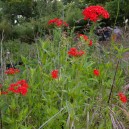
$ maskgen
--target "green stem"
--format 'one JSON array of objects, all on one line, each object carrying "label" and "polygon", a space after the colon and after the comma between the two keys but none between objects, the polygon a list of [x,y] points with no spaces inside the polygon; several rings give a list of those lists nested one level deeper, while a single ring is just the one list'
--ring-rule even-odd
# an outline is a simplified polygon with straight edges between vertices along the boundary
[{"label": "green stem", "polygon": [[114,85],[116,79],[116,75],[118,68],[119,64],[119,60],[118,60],[115,72],[112,84],[110,91],[109,97],[108,100],[108,105],[111,99],[111,96],[113,91]]},{"label": "green stem", "polygon": [[115,20],[114,26],[115,28],[116,22],[118,18],[120,7],[120,0],[118,0],[118,4],[117,13]]}]

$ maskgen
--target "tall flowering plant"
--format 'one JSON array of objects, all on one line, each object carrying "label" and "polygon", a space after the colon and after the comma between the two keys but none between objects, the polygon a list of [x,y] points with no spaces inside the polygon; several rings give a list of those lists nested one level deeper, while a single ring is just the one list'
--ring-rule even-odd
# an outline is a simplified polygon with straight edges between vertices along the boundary
[{"label": "tall flowering plant", "polygon": [[93,43],[92,40],[90,40],[87,36],[83,34],[79,34],[80,39],[81,37],[86,41],[88,41],[88,45],[91,46],[92,46]]}]

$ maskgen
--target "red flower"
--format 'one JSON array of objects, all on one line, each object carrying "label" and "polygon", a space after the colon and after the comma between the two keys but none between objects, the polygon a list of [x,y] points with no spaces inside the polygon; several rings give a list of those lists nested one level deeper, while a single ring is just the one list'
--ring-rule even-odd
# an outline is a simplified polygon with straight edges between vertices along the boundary
[{"label": "red flower", "polygon": [[5,74],[12,75],[13,75],[20,72],[20,70],[18,69],[12,68],[10,68],[6,70],[5,73]]},{"label": "red flower", "polygon": [[9,86],[8,91],[10,91],[14,93],[21,93],[23,96],[27,94],[29,86],[28,85],[26,81],[25,80],[22,80],[18,81],[15,83],[10,84],[10,88]]},{"label": "red flower", "polygon": [[106,19],[110,18],[109,17],[109,14],[107,10],[106,10],[101,6],[90,6],[86,8],[85,8],[82,13],[84,16],[84,20],[90,19],[91,21],[95,22],[101,18],[102,17]]},{"label": "red flower", "polygon": [[69,25],[65,22],[63,22],[64,26],[68,27]]},{"label": "red flower", "polygon": [[99,76],[100,74],[100,73],[98,69],[94,69],[94,71],[93,72],[95,76]]},{"label": "red flower", "polygon": [[91,46],[92,46],[93,42],[92,44],[92,40],[90,40],[88,45]]},{"label": "red flower", "polygon": [[81,56],[84,54],[85,54],[85,52],[81,50],[79,51],[75,48],[70,48],[69,52],[68,50],[68,55],[76,57]]},{"label": "red flower", "polygon": [[71,48],[68,52],[69,55],[72,56],[77,56],[77,49],[75,48]]},{"label": "red flower", "polygon": [[62,20],[57,18],[53,18],[55,19],[52,19],[48,21],[48,25],[54,24],[58,27],[64,26],[68,27],[68,24]]},{"label": "red flower", "polygon": [[77,52],[77,56],[83,56],[81,55],[85,54],[85,52],[81,50]]},{"label": "red flower", "polygon": [[85,35],[81,34],[79,34],[79,37],[83,37],[83,39],[87,41],[88,39],[89,38]]},{"label": "red flower", "polygon": [[127,97],[121,92],[117,94],[119,95],[117,96],[119,96],[121,101],[124,103],[128,102],[127,101]]},{"label": "red flower", "polygon": [[59,19],[57,18],[53,18],[55,19],[52,19],[48,21],[48,25],[50,25],[54,23]]},{"label": "red flower", "polygon": [[58,70],[53,70],[51,73],[51,75],[53,79],[57,79],[58,77]]},{"label": "red flower", "polygon": [[92,46],[92,40],[89,40],[88,36],[81,34],[79,34],[79,37],[82,37],[84,40],[89,42],[89,44],[87,45]]},{"label": "red flower", "polygon": [[1,91],[1,95],[4,95],[8,94],[8,91]]},{"label": "red flower", "polygon": [[24,96],[27,94],[28,90],[28,88],[23,86],[22,86],[20,87],[19,88],[19,93],[20,93]]},{"label": "red flower", "polygon": [[55,22],[56,26],[61,27],[59,26],[63,26],[63,21],[60,19],[59,19]]}]

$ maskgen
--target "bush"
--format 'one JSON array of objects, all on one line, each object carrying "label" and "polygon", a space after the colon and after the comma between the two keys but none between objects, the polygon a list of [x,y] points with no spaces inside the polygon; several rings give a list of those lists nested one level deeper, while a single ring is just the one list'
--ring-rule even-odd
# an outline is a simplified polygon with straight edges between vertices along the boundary
[{"label": "bush", "polygon": [[[10,23],[5,20],[2,20],[0,23],[0,34],[4,33],[4,39],[7,39],[11,37],[12,33],[12,27]],[[2,36],[1,34],[0,37]]]},{"label": "bush", "polygon": [[73,3],[70,3],[66,6],[65,11],[65,20],[71,25],[69,26],[74,26],[76,21],[82,18],[82,10],[80,8],[76,7],[77,6]]},{"label": "bush", "polygon": [[[125,19],[128,18],[129,20],[129,6],[128,2],[124,1],[112,0],[114,1],[106,2],[106,5],[105,5],[110,14],[111,25],[112,24],[114,24],[114,21],[117,20],[117,23],[122,25],[125,17]],[[117,15],[118,12],[118,17],[116,17]]]},{"label": "bush", "polygon": [[[3,42],[3,46],[4,54],[3,52],[4,58],[6,56],[7,52],[10,52],[10,58],[12,62],[13,60],[15,64],[16,62],[21,60],[21,55],[23,55],[27,57],[27,56],[32,55],[28,53],[31,51],[32,47],[36,46],[34,45],[36,44],[30,45],[23,42],[21,44],[21,41],[17,39],[15,40],[9,40],[5,42]],[[8,62],[9,63],[8,61],[10,60],[8,60],[6,63]],[[32,50],[33,52],[35,51],[33,50]],[[33,53],[32,54],[33,56]]]},{"label": "bush", "polygon": [[26,22],[24,23],[19,25],[19,24],[13,27],[13,38],[16,38],[17,40],[17,38],[21,40],[22,42],[26,42],[30,43],[34,41],[34,27],[32,23],[30,22]]}]

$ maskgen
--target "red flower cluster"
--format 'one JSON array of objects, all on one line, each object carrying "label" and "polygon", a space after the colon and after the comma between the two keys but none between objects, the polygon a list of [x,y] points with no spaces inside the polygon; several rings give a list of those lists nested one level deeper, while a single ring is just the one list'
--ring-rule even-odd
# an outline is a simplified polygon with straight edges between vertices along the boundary
[{"label": "red flower cluster", "polygon": [[51,75],[53,79],[57,79],[58,77],[58,70],[53,70],[51,73]]},{"label": "red flower cluster", "polygon": [[128,102],[127,101],[127,97],[121,92],[117,95],[119,96],[121,101],[124,103]]},{"label": "red flower cluster", "polygon": [[10,84],[10,88],[9,86],[8,91],[10,91],[14,93],[19,93],[23,95],[23,96],[27,94],[29,86],[28,85],[26,81],[25,80],[21,80],[19,81],[18,81],[15,83]]},{"label": "red flower cluster", "polygon": [[55,19],[52,19],[48,21],[48,25],[54,24],[58,27],[64,26],[68,27],[68,24],[62,20],[57,18],[53,18]]},{"label": "red flower cluster", "polygon": [[69,52],[68,50],[68,55],[76,57],[82,56],[85,52],[81,50],[79,52],[76,48],[72,47],[74,48],[70,48]]},{"label": "red flower cluster", "polygon": [[107,10],[106,10],[101,6],[90,6],[86,8],[85,8],[82,13],[84,16],[84,20],[90,19],[91,21],[95,22],[101,18],[102,17],[106,19],[110,18],[109,17],[109,14]]},{"label": "red flower cluster", "polygon": [[84,40],[89,42],[89,44],[87,45],[92,46],[92,40],[89,40],[87,36],[82,34],[79,34],[79,37],[82,37]]},{"label": "red flower cluster", "polygon": [[12,75],[13,75],[20,72],[20,70],[18,69],[12,68],[10,68],[6,70],[5,73],[5,74]]},{"label": "red flower cluster", "polygon": [[100,73],[98,69],[94,69],[94,71],[93,72],[95,76],[99,76],[100,74]]},{"label": "red flower cluster", "polygon": [[[28,85],[26,81],[25,80],[21,80],[19,81],[18,81],[15,83],[10,84],[9,88],[5,91],[1,91],[0,94],[8,94],[10,91],[14,93],[19,93],[23,95],[23,96],[27,94],[29,86]],[[5,73],[5,74],[12,75],[13,75],[20,72],[20,70],[15,68],[10,68],[6,70]],[[0,84],[0,90],[2,88],[2,84]]]}]

